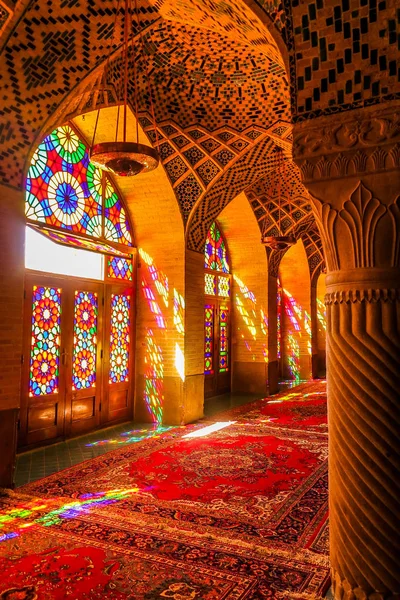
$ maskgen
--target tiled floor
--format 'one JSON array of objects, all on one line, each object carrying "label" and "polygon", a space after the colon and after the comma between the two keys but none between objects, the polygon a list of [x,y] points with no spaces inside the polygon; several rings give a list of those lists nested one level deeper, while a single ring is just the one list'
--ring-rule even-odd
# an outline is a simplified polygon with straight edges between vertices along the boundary
[{"label": "tiled floor", "polygon": [[131,423],[126,423],[83,436],[35,450],[22,453],[17,456],[16,468],[14,480],[16,488],[18,487],[84,461],[98,456],[127,444],[135,443],[149,437],[153,437],[167,431],[171,427],[159,427],[148,424],[142,425]]}]

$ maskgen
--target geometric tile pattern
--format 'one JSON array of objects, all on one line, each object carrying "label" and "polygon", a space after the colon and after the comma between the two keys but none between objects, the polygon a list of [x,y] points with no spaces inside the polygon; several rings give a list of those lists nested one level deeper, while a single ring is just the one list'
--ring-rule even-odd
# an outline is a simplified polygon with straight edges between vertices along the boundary
[{"label": "geometric tile pattern", "polygon": [[[50,128],[49,120],[56,112],[63,99],[79,85],[104,58],[108,48],[107,28],[115,22],[116,5],[111,5],[105,9],[102,0],[93,0],[89,2],[60,2],[55,5],[51,2],[25,2],[26,8],[20,19],[16,20],[8,38],[0,39],[4,44],[0,58],[0,181],[19,187],[23,185],[23,167],[31,146],[40,141],[36,139],[46,122]],[[148,27],[154,21],[160,18],[156,10],[140,0],[142,27]],[[121,22],[117,19],[115,37],[118,44],[121,37]],[[64,123],[61,118],[56,125]]]},{"label": "geometric tile pattern", "polygon": [[400,78],[398,68],[398,43],[400,32],[400,17],[397,0],[375,0],[311,0],[307,3],[296,0],[257,0],[275,24],[289,50],[292,108],[294,121],[378,103],[400,97]]},{"label": "geometric tile pattern", "polygon": [[[289,87],[281,69],[276,70],[276,63],[254,48],[227,37],[223,38],[214,32],[203,28],[189,27],[181,23],[162,21],[143,34],[145,56],[140,46],[136,52],[136,63],[133,63],[129,74],[128,96],[133,97],[135,86],[134,64],[137,70],[138,86],[140,90],[147,90],[147,73],[151,73],[152,84],[157,91],[154,106],[156,122],[176,120],[183,129],[195,123],[211,132],[226,124],[239,132],[253,124],[264,127],[280,118],[289,120]],[[119,56],[110,62],[108,82],[115,85],[120,79],[123,58]],[[139,110],[150,113],[149,93],[140,93]],[[225,132],[218,135],[219,139],[225,143],[236,134]],[[201,129],[191,131],[191,138],[197,140]],[[167,127],[163,132],[169,137],[175,132]]]},{"label": "geometric tile pattern", "polygon": [[176,182],[183,175],[188,171],[188,168],[183,160],[178,156],[168,162],[164,164],[165,169],[172,184]]},{"label": "geometric tile pattern", "polygon": [[200,165],[196,170],[196,171],[205,185],[207,186],[214,178],[220,171],[220,170],[211,160],[207,160]]},{"label": "geometric tile pattern", "polygon": [[189,149],[185,151],[183,151],[183,154],[192,166],[196,165],[199,161],[205,157],[204,153],[196,146],[194,146]]},{"label": "geometric tile pattern", "polygon": [[[158,124],[156,136],[152,121],[144,115],[141,115],[141,123],[144,131],[159,150],[161,160],[173,187],[184,222],[188,220],[190,212],[201,196],[217,176],[230,167],[245,154],[248,146],[254,147],[258,140],[246,142],[242,151],[238,155],[232,152],[220,142],[216,141],[214,137],[202,130],[191,127],[183,129],[175,121],[170,121]],[[220,127],[217,135],[230,134],[225,136],[234,142],[238,138],[237,134]],[[211,160],[218,157],[222,151],[228,158],[225,165],[218,164]],[[160,140],[161,136],[160,131],[173,136],[169,141],[162,140],[157,144],[156,139]],[[246,137],[254,131],[251,127],[243,131]],[[184,140],[184,145],[176,140]]]},{"label": "geometric tile pattern", "polygon": [[340,107],[344,110],[381,102],[396,97],[400,97],[400,79],[398,69],[398,43],[400,32],[400,14],[396,0],[379,1],[375,0],[314,0],[306,3],[292,1],[293,36],[294,42],[292,61],[295,60],[296,77],[291,84],[295,86],[296,100],[296,117],[302,118],[335,112]]},{"label": "geometric tile pattern", "polygon": [[282,161],[282,156],[278,168],[274,171],[270,172],[246,190],[246,194],[258,221],[262,234],[271,236],[276,235],[287,234],[298,223],[309,216],[312,211],[307,190],[301,182],[299,168],[291,161]]},{"label": "geometric tile pattern", "polygon": [[240,193],[260,179],[263,174],[276,167],[276,158],[275,145],[265,134],[256,144],[246,151],[226,170],[218,178],[216,182],[202,197],[192,212],[188,226],[188,247],[199,252],[203,252],[207,233],[212,221],[216,219],[225,206]]}]

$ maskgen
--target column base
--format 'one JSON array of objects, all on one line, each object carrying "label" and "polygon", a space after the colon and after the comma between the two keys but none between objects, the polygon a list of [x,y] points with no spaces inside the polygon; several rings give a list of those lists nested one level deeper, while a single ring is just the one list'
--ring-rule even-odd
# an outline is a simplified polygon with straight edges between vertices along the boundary
[{"label": "column base", "polygon": [[346,578],[342,579],[338,573],[331,569],[332,588],[334,600],[399,600],[400,596],[400,592],[384,592],[370,591],[368,592],[359,587],[354,587]]}]

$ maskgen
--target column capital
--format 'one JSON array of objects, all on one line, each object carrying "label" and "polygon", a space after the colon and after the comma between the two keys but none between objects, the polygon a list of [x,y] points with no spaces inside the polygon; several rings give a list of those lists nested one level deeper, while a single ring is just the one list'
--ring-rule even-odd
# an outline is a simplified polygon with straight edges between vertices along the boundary
[{"label": "column capital", "polygon": [[400,269],[400,194],[388,205],[375,195],[362,180],[351,182],[351,187],[330,184],[326,195],[331,198],[336,193],[335,199],[331,202],[322,200],[310,193],[316,219],[323,243],[328,272],[333,271],[359,269]]},{"label": "column capital", "polygon": [[302,122],[295,125],[293,133],[293,158],[300,169],[304,183],[347,177],[362,176],[366,173],[388,171],[400,168],[400,102],[396,101],[386,105],[374,106]]}]

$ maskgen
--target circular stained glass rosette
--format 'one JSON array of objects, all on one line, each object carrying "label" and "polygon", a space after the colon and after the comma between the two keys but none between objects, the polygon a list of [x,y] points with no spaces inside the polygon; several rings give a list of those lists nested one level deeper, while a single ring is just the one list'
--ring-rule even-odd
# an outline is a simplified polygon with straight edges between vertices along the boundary
[{"label": "circular stained glass rosette", "polygon": [[54,130],[50,135],[51,140],[57,153],[66,161],[74,164],[77,163],[83,159],[86,152],[86,147],[69,125],[65,125]]},{"label": "circular stained glass rosette", "polygon": [[85,212],[86,205],[83,191],[77,179],[69,173],[58,171],[51,178],[48,185],[48,197],[49,205],[55,216],[61,223],[67,227],[78,224],[81,220]]},{"label": "circular stained glass rosette", "polygon": [[34,154],[32,158],[30,167],[28,171],[28,178],[36,178],[40,176],[44,171],[47,165],[47,151],[45,145],[41,144],[37,149]]},{"label": "circular stained glass rosette", "polygon": [[102,173],[100,169],[90,162],[87,169],[87,175],[86,173],[87,178],[88,188],[90,193],[97,203],[101,204],[102,200]]}]

